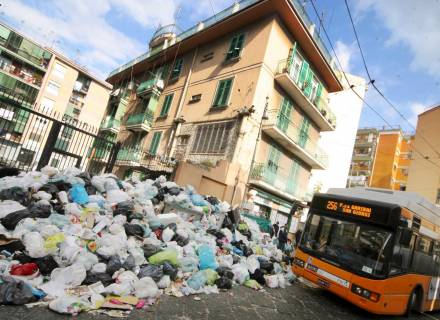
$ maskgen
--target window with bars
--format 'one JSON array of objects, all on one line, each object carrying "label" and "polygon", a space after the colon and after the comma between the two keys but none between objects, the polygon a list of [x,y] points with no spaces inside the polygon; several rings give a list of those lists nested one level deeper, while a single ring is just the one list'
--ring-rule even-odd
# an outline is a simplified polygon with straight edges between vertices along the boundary
[{"label": "window with bars", "polygon": [[227,122],[199,125],[196,131],[196,135],[192,146],[191,153],[196,154],[225,154],[228,144],[230,140],[231,133],[233,126],[233,122]]},{"label": "window with bars", "polygon": [[170,94],[166,96],[165,96],[164,100],[160,114],[161,117],[167,116],[170,109],[172,102],[174,94]]},{"label": "window with bars", "polygon": [[227,106],[230,95],[231,87],[232,89],[233,78],[228,78],[230,79],[221,80],[219,81],[214,101],[213,105],[214,109],[216,107],[222,107]]}]

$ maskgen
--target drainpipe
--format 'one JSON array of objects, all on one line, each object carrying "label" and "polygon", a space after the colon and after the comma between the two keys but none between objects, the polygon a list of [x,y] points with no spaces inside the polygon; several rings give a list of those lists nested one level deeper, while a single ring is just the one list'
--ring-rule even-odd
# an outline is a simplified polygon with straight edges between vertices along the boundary
[{"label": "drainpipe", "polygon": [[[190,69],[183,88],[182,93],[180,97],[179,102],[174,118],[176,120],[178,120],[186,97],[192,73],[193,67],[194,66],[198,51],[198,47],[196,47],[193,57]],[[166,153],[168,157],[171,157],[174,152],[176,143],[176,138],[179,133],[181,128],[181,124],[184,123],[183,119],[180,121],[176,121],[173,127],[167,147],[167,151]]]}]

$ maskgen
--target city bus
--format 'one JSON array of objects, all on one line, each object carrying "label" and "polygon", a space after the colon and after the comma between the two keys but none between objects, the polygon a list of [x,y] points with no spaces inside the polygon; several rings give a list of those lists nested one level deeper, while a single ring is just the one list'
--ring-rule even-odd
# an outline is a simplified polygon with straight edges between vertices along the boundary
[{"label": "city bus", "polygon": [[408,192],[366,188],[351,188],[349,189],[330,189],[327,194],[315,194],[311,202],[306,223],[296,250],[292,269],[296,275],[315,285],[327,290],[372,313],[379,314],[396,315],[409,314],[413,311],[422,312],[440,309],[440,208],[434,205],[416,194]]}]

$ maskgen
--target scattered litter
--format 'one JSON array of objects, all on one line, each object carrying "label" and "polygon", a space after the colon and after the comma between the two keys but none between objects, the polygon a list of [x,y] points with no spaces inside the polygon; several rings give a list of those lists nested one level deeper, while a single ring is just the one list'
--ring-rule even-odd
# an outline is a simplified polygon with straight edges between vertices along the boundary
[{"label": "scattered litter", "polygon": [[102,314],[117,318],[124,318],[134,309],[145,309],[156,302],[162,294],[178,297],[193,295],[196,302],[201,300],[200,294],[215,294],[239,284],[255,290],[262,290],[264,286],[284,288],[296,279],[276,243],[267,240],[255,222],[231,211],[230,205],[213,197],[197,194],[192,186],[181,187],[161,176],[155,180],[135,181],[122,181],[112,174],[92,176],[75,168],[61,170],[47,166],[40,171],[0,178],[0,304],[27,305],[25,307],[46,306],[57,313],[75,315],[86,311],[93,315]]}]

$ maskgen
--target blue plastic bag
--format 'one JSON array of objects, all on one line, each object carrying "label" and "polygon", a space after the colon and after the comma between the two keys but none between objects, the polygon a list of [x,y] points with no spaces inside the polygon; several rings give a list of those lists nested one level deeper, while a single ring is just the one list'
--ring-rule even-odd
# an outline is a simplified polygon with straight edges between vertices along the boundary
[{"label": "blue plastic bag", "polygon": [[201,245],[198,250],[199,262],[199,266],[200,270],[208,269],[208,268],[216,270],[218,268],[218,264],[216,261],[215,254],[211,247],[207,245]]},{"label": "blue plastic bag", "polygon": [[198,206],[203,206],[208,205],[208,203],[201,195],[197,194],[191,194],[190,198],[193,205]]},{"label": "blue plastic bag", "polygon": [[79,184],[74,184],[76,185],[73,185],[69,192],[70,197],[72,201],[76,203],[81,205],[85,204],[89,202],[88,194],[83,185]]},{"label": "blue plastic bag", "polygon": [[206,283],[207,280],[204,273],[200,271],[199,271],[195,273],[186,281],[188,286],[190,286],[192,289],[197,290],[201,289]]}]

